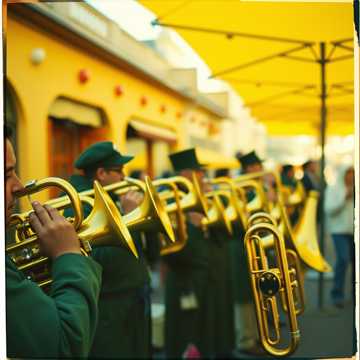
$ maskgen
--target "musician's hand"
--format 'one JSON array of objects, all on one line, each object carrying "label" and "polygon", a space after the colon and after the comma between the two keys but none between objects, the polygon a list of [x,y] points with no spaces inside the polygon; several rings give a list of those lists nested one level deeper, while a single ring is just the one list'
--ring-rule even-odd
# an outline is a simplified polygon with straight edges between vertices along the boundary
[{"label": "musician's hand", "polygon": [[63,254],[68,253],[81,253],[80,248],[80,243],[78,237],[72,224],[59,214],[57,210],[47,205],[42,206],[39,202],[33,202],[32,204],[34,211],[30,215],[30,223],[33,229],[36,233],[38,237],[42,253],[50,258],[54,259]]},{"label": "musician's hand", "polygon": [[132,190],[125,193],[126,194],[120,196],[120,199],[121,205],[125,214],[129,213],[130,212],[139,206],[143,200],[144,197],[143,194],[137,191],[132,191]]},{"label": "musician's hand", "polygon": [[201,226],[204,215],[200,213],[196,212],[188,212],[188,218],[190,222],[191,223],[196,226],[199,227]]}]

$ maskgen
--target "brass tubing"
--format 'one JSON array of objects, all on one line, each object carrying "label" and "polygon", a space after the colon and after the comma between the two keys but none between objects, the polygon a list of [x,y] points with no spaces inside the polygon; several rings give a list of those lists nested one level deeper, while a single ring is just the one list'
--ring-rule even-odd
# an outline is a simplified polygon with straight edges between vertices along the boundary
[{"label": "brass tubing", "polygon": [[[289,355],[295,351],[298,345],[300,337],[300,333],[297,322],[292,288],[284,241],[281,235],[273,225],[266,223],[252,225],[245,234],[245,245],[248,256],[248,264],[250,275],[251,285],[254,297],[260,340],[265,350],[269,353],[275,356],[282,357]],[[263,308],[263,299],[270,295],[263,294],[259,287],[259,279],[264,275],[268,274],[269,277],[273,276],[280,281],[280,288],[284,288],[284,301],[288,310],[287,315],[289,322],[289,326],[290,344],[286,347],[281,348],[276,347],[272,344],[273,340],[269,338],[267,315]],[[276,272],[267,269],[267,261],[262,260],[260,264],[252,259],[257,256],[255,246],[259,244],[261,250],[261,242],[257,233],[266,231],[273,235],[274,239],[274,246],[278,263],[278,270],[281,275],[277,277]],[[264,252],[260,251],[261,258]],[[259,265],[263,266],[265,268],[259,268]],[[273,314],[277,313],[273,310]]]}]

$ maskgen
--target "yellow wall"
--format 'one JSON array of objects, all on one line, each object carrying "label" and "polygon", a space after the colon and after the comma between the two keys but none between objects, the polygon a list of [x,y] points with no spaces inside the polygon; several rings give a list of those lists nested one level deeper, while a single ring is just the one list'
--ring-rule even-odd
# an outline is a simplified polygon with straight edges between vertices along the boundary
[{"label": "yellow wall", "polygon": [[[177,149],[184,144],[184,134],[180,123],[189,116],[205,117],[209,119],[217,119],[214,115],[207,111],[192,104],[187,100],[161,87],[147,82],[90,54],[81,51],[44,32],[40,32],[34,28],[24,24],[10,14],[7,25],[7,77],[16,94],[19,113],[18,125],[19,133],[19,171],[22,179],[42,178],[49,176],[47,116],[50,105],[59,96],[64,96],[102,108],[105,112],[109,123],[109,138],[117,144],[120,150],[126,150],[126,130],[128,122],[133,118],[141,119],[170,128],[176,132],[178,136]],[[30,60],[31,51],[35,48],[43,48],[46,52],[46,57],[43,63],[36,65],[32,64]],[[82,69],[88,69],[92,77],[87,83],[81,84],[78,80],[78,72]],[[114,93],[114,87],[119,83],[125,92],[118,98]],[[140,106],[140,96],[147,96],[148,102],[146,106]],[[159,109],[164,103],[167,112],[163,113]],[[176,117],[177,112],[183,113],[183,117]]]}]

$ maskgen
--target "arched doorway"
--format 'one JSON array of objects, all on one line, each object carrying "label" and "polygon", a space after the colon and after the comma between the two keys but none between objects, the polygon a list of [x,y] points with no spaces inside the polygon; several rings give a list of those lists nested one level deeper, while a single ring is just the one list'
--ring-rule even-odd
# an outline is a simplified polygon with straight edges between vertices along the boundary
[{"label": "arched doorway", "polygon": [[[106,140],[108,128],[103,110],[88,104],[78,102],[68,98],[62,97],[58,97],[52,104],[49,111],[48,120],[48,125],[49,172],[51,176],[55,176],[67,179],[74,171],[73,163],[80,153],[89,145],[97,141]],[[52,191],[52,196],[58,195],[56,191]]]},{"label": "arched doorway", "polygon": [[129,122],[126,135],[127,139],[127,152],[136,158],[128,164],[128,169],[133,170],[144,170],[151,178],[160,177],[164,171],[169,169],[170,163],[169,165],[168,155],[173,149],[177,142],[177,134],[169,128],[154,125],[149,122],[142,121],[138,119],[133,119]]}]

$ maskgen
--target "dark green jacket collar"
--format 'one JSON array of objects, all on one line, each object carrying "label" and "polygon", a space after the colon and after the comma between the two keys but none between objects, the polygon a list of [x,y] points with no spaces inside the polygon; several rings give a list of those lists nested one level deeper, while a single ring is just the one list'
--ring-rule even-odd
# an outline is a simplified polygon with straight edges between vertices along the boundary
[{"label": "dark green jacket collar", "polygon": [[70,182],[77,190],[79,192],[91,189],[93,188],[93,180],[86,177],[82,175],[75,174],[71,176],[69,180]]}]

